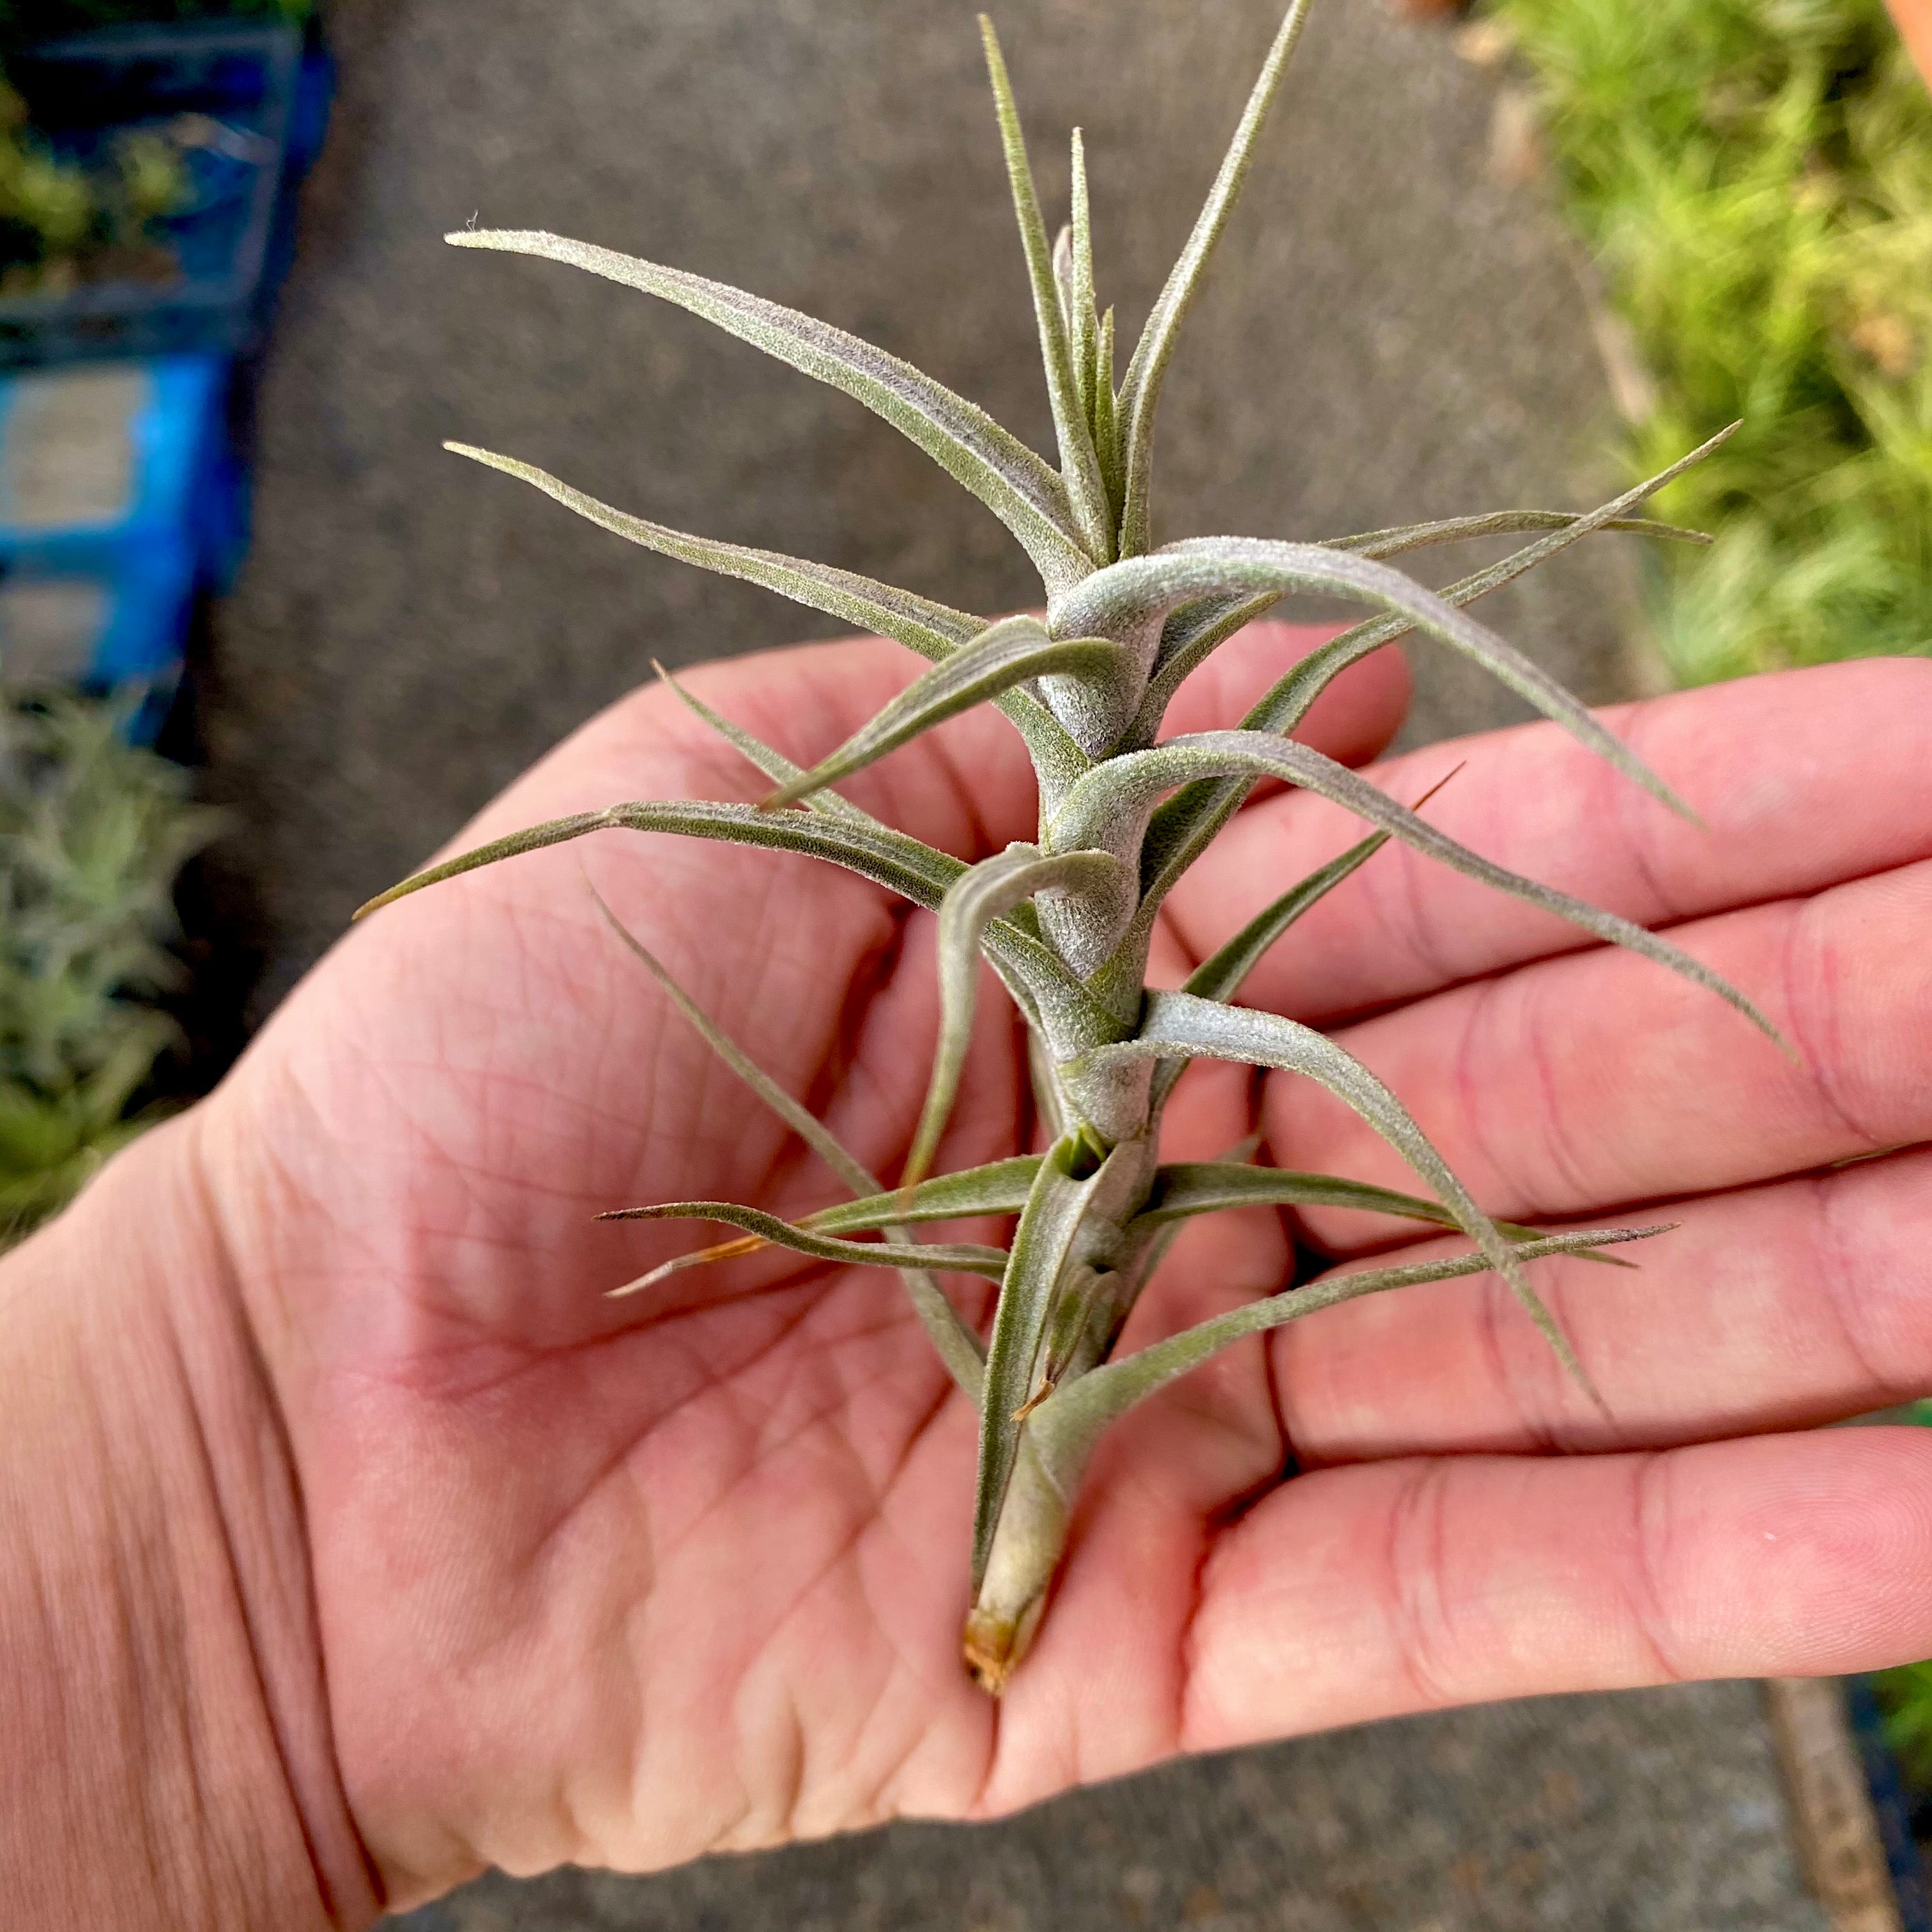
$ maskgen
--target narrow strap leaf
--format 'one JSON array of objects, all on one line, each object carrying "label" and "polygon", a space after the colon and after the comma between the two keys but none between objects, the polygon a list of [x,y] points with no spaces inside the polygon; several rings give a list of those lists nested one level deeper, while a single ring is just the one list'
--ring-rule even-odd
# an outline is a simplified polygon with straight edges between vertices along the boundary
[{"label": "narrow strap leaf", "polygon": [[1076,534],[1094,564],[1106,562],[1113,555],[1113,533],[1101,476],[1081,396],[1052,260],[1016,105],[997,34],[989,16],[980,15],[980,23],[1009,179],[1030,278],[1052,410],[1061,460],[1061,472]]},{"label": "narrow strap leaf", "polygon": [[1092,382],[1094,437],[1109,502],[1110,514],[1118,526],[1124,486],[1114,381],[1115,360],[1115,322],[1114,309],[1110,306],[1100,317]]},{"label": "narrow strap leaf", "polygon": [[[903,1268],[911,1254],[925,1267],[1000,1280],[1007,1261],[1004,1251],[976,1244],[923,1244],[916,1249],[902,1249],[888,1243],[852,1241],[814,1232],[764,1211],[737,1204],[720,1202],[686,1202],[612,1210],[597,1216],[602,1221],[628,1221],[668,1219],[702,1220],[741,1228],[767,1244],[782,1246],[818,1260],[839,1264]],[[676,1270],[676,1262],[655,1269],[616,1292],[622,1295],[646,1288]]]},{"label": "narrow strap leaf", "polygon": [[[1238,808],[1249,788],[1246,781],[1222,782],[1187,788],[1156,813],[1147,842],[1142,905],[1136,918],[1136,937],[1149,927],[1166,894]],[[1294,730],[1325,686],[1353,663],[1406,635],[1413,627],[1404,616],[1371,620],[1344,632],[1288,671],[1256,704],[1243,720],[1244,728],[1286,735]],[[1625,514],[1714,452],[1739,427],[1733,424],[1657,475],[1628,490],[1563,530],[1554,531],[1440,593],[1449,603],[1462,606],[1506,584]],[[1150,686],[1150,700],[1163,674],[1158,668]]]},{"label": "narrow strap leaf", "polygon": [[706,570],[756,584],[861,630],[891,638],[930,661],[941,660],[984,629],[986,620],[864,576],[812,561],[694,536],[615,509],[530,464],[464,443],[447,441],[444,448],[530,484],[596,525],[640,546]]},{"label": "narrow strap leaf", "polygon": [[[942,661],[986,630],[986,620],[861,575],[810,561],[692,536],[616,510],[530,464],[463,444],[448,442],[445,448],[526,482],[592,522],[644,548],[704,568],[759,585],[863,631],[890,638],[932,662]],[[1064,785],[1086,767],[1088,759],[1046,707],[1024,691],[1008,690],[994,700],[1020,730],[1045,786]]]},{"label": "narrow strap leaf", "polygon": [[938,952],[941,1011],[939,1040],[924,1106],[907,1161],[902,1185],[914,1188],[925,1179],[955,1102],[970,1041],[975,1011],[982,938],[991,921],[1039,892],[1059,891],[1116,902],[1118,916],[1108,920],[1108,947],[1132,913],[1132,878],[1128,869],[1107,854],[1090,851],[1048,858],[1032,846],[1016,845],[968,870],[949,888],[940,908]]},{"label": "narrow strap leaf", "polygon": [[[1498,535],[1567,530],[1582,519],[1578,513],[1519,510],[1412,524],[1325,540],[1325,546],[1376,558],[1386,558],[1422,548]],[[1657,540],[1707,546],[1713,541],[1706,532],[1648,518],[1616,518],[1595,527],[1643,536]]]},{"label": "narrow strap leaf", "polygon": [[[577,814],[523,830],[423,869],[368,902],[355,915],[359,919],[418,890],[508,858],[606,830],[662,832],[791,852],[824,860],[872,881],[928,910],[937,911],[947,889],[968,869],[964,862],[890,827],[794,811],[766,812],[752,806],[702,801],[637,801]],[[1118,1037],[1118,1026],[1048,946],[1005,920],[994,920],[985,930],[984,950],[1024,1011],[1053,1037]]]},{"label": "narrow strap leaf", "polygon": [[[1031,1424],[1034,1446],[1060,1487],[1072,1489],[1105,1427],[1154,1394],[1237,1341],[1360,1297],[1488,1272],[1490,1262],[1480,1252],[1433,1262],[1340,1274],[1242,1305],[1066,1383],[1034,1416]],[[1593,1256],[1598,1249],[1649,1238],[1670,1231],[1667,1225],[1590,1231],[1542,1237],[1516,1248],[1514,1258],[1521,1263],[1560,1255]]]},{"label": "narrow strap leaf", "polygon": [[[715,1054],[767,1107],[804,1140],[856,1195],[874,1198],[880,1190],[878,1180],[820,1122],[784,1089],[705,1012],[644,944],[620,923],[593,885],[591,895],[608,924],[652,976],[682,1016]],[[910,1265],[901,1268],[902,1280],[915,1312],[958,1387],[976,1405],[982,1380],[982,1354],[979,1341],[930,1274]],[[909,1256],[917,1252],[917,1244],[896,1236],[889,1236]],[[680,1265],[698,1264],[707,1256],[683,1257]],[[745,1251],[746,1243],[727,1245],[727,1248]],[[713,1250],[708,1258],[724,1258],[724,1255]],[[763,1245],[754,1235],[749,1245]]]},{"label": "narrow strap leaf", "polygon": [[1033,1372],[1054,1292],[1072,1250],[1088,1202],[1104,1168],[1082,1180],[1074,1178],[1084,1151],[1077,1136],[1057,1142],[1041,1161],[1010,1251],[986,1358],[975,1498],[972,1585],[975,1595],[984,1576],[1000,1513],[1016,1461],[1022,1424],[1014,1416],[1030,1395]]},{"label": "narrow strap leaf", "polygon": [[1137,555],[1148,547],[1154,423],[1161,388],[1181,324],[1244,183],[1261,130],[1306,16],[1310,0],[1293,0],[1270,49],[1196,223],[1151,312],[1129,365],[1120,394],[1120,412],[1125,428],[1125,496],[1120,554]]},{"label": "narrow strap leaf", "polygon": [[[652,668],[686,707],[739,750],[746,760],[767,778],[783,782],[798,776],[802,768],[746,730],[724,717],[692,694],[661,663],[654,658]],[[881,822],[828,789],[814,793],[806,802],[808,810],[880,827]]]},{"label": "narrow strap leaf", "polygon": [[1046,463],[980,410],[899,358],[843,331],[755,296],[694,274],[539,231],[459,230],[445,237],[452,244],[563,262],[680,306],[790,366],[853,397],[902,432],[986,505],[1019,541],[1051,586],[1073,581],[1090,568],[1061,481]]},{"label": "narrow strap leaf", "polygon": [[[1082,129],[1076,127],[1071,136],[1071,221],[1068,233],[1067,314],[1071,355],[1083,420],[1092,430],[1095,424],[1096,366],[1099,346],[1099,322],[1096,308],[1090,193]],[[1100,466],[1102,494],[1102,513],[1108,536],[1108,558],[1112,559],[1114,518],[1105,498],[1104,464]],[[1097,463],[1099,454],[1097,434],[1094,442]]]},{"label": "narrow strap leaf", "polygon": [[1124,635],[1153,616],[1198,598],[1317,591],[1383,605],[1474,661],[1582,742],[1687,818],[1694,816],[1667,784],[1624,746],[1565,688],[1490,629],[1446,600],[1386,564],[1322,546],[1240,538],[1210,538],[1178,543],[1153,556],[1131,557],[1096,573],[1053,602],[1049,621],[1055,632]]},{"label": "narrow strap leaf", "polygon": [[1127,686],[1134,694],[1114,710],[1129,710],[1138,691],[1138,667],[1126,648],[1106,638],[1054,639],[1039,619],[1024,614],[996,622],[914,680],[836,751],[771,794],[763,802],[767,810],[796,802],[823,787],[840,782],[939,723],[1036,677],[1052,674],[1076,676],[1102,690]]},{"label": "narrow strap leaf", "polygon": [[1016,1156],[926,1180],[912,1186],[870,1192],[863,1198],[820,1210],[805,1217],[802,1225],[814,1232],[839,1234],[984,1215],[1018,1214],[1024,1208],[1040,1163],[1041,1155]]},{"label": "narrow strap leaf", "polygon": [[1682,950],[1634,922],[1497,865],[1450,838],[1352,771],[1310,746],[1263,733],[1232,730],[1183,736],[1150,750],[1109,760],[1072,789],[1051,829],[1054,844],[1083,848],[1132,834],[1158,794],[1192,781],[1240,774],[1278,778],[1327,797],[1435,860],[1574,924],[1598,938],[1640,954],[1722,998],[1783,1047],[1782,1037],[1768,1018],[1738,988]]},{"label": "narrow strap leaf", "polygon": [[[1454,1216],[1438,1203],[1370,1184],[1329,1175],[1264,1168],[1225,1162],[1164,1164],[1160,1170],[1154,1193],[1129,1232],[1218,1211],[1261,1206],[1342,1208],[1417,1220],[1452,1229],[1457,1226]],[[1496,1226],[1513,1242],[1535,1242],[1544,1239],[1547,1231],[1499,1220]]]},{"label": "narrow strap leaf", "polygon": [[1301,1074],[1327,1088],[1391,1145],[1430,1186],[1461,1228],[1508,1284],[1574,1378],[1602,1406],[1566,1340],[1523,1276],[1508,1241],[1491,1219],[1483,1212],[1401,1102],[1378,1078],[1328,1036],[1281,1016],[1227,1006],[1183,992],[1150,993],[1142,1033],[1136,1040],[1090,1049],[1081,1060],[1102,1066],[1128,1057],[1211,1058]]}]

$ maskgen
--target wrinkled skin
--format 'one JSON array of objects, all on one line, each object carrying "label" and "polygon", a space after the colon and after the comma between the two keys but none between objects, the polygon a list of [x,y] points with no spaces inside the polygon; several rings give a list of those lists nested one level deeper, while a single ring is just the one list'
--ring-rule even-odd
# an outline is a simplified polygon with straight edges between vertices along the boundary
[{"label": "wrinkled skin", "polygon": [[[1276,947],[1244,997],[1328,1024],[1392,1084],[1490,1212],[1552,1222],[1673,1219],[1634,1273],[1545,1262],[1537,1276],[1612,1410],[1607,1420],[1565,1382],[1526,1319],[1485,1279],[1374,1299],[1243,1344],[1124,1422],[1102,1446],[1037,1647],[997,1706],[959,1667],[976,1420],[944,1378],[892,1275],[760,1255],[615,1303],[601,1293],[711,1233],[594,1222],[598,1210],[650,1200],[724,1196],[794,1213],[839,1198],[838,1185],[722,1069],[600,923],[579,868],[718,1020],[889,1179],[915,1120],[936,1024],[930,919],[813,861],[615,832],[467,876],[388,909],[351,932],[287,1003],[220,1092],[168,1138],[206,1196],[211,1241],[258,1341],[301,1487],[335,1752],[354,1820],[392,1899],[408,1903],[491,1862],[527,1872],[566,1859],[637,1868],[913,1814],[981,1817],[1167,1755],[1458,1701],[1692,1676],[1858,1669],[1932,1650],[1932,1438],[1905,1430],[1796,1433],[1932,1385],[1932,1153],[1830,1166],[1932,1134],[1932,665],[1875,662],[1665,698],[1610,721],[1708,820],[1685,826],[1544,724],[1413,754],[1380,779],[1405,800],[1466,759],[1430,816],[1479,850],[1674,934],[1760,1001],[1803,1053],[1801,1070],[1713,998],[1392,847]],[[488,808],[458,844],[624,797],[757,797],[762,782],[663,690],[650,689],[598,717]],[[984,710],[896,754],[847,789],[886,820],[968,859],[1034,832],[1030,774],[1010,729]],[[1280,889],[1360,835],[1335,808],[1280,790],[1256,796],[1174,898],[1155,962],[1168,984]],[[1412,1185],[1385,1148],[1304,1082],[1196,1067],[1171,1110],[1170,1154],[1208,1158],[1259,1126],[1264,1160]],[[694,673],[694,690],[799,758],[837,743],[916,668],[896,648],[862,640],[770,655]],[[1245,1213],[1191,1229],[1136,1316],[1129,1345],[1282,1285],[1295,1239],[1339,1256],[1408,1240],[1394,1225]],[[1032,1135],[1021,1039],[1004,1000],[988,998],[944,1168],[1012,1153]],[[1385,744],[1406,698],[1400,661],[1384,652],[1326,696],[1304,735],[1354,763]],[[1228,722],[1310,638],[1257,626],[1194,680],[1170,728]],[[976,1318],[985,1286],[947,1283]]]}]

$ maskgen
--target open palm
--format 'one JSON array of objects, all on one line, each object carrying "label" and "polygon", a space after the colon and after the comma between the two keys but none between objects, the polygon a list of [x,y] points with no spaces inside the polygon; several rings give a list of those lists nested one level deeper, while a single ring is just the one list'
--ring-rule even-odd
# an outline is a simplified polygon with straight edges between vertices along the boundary
[{"label": "open palm", "polygon": [[[1932,668],[1872,663],[1661,700],[1616,726],[1706,814],[1708,831],[1683,826],[1546,725],[1415,754],[1386,788],[1412,797],[1467,759],[1430,815],[1478,850],[1675,935],[1756,998],[1802,1052],[1796,1068],[1709,994],[1391,848],[1313,912],[1249,982],[1252,1002],[1329,1025],[1394,1087],[1491,1213],[1597,1223],[1662,1199],[1679,1226],[1626,1272],[1556,1260],[1538,1276],[1612,1412],[1577,1396],[1508,1296],[1476,1279],[1352,1304],[1235,1348],[1129,1419],[1103,1446],[1040,1644],[1002,1705],[975,1690],[958,1663],[976,1430],[891,1275],[760,1253],[614,1303],[602,1295],[692,1238],[592,1220],[606,1208],[680,1197],[736,1198],[792,1214],[838,1198],[838,1183],[717,1061],[604,925],[579,868],[718,1022],[877,1172],[895,1172],[916,1122],[937,1022],[930,922],[866,883],[796,858],[621,835],[490,868],[387,911],[350,935],[281,1011],[194,1129],[224,1242],[282,1406],[304,1496],[337,1750],[356,1819],[398,1903],[494,1863],[526,1871],[568,1859],[636,1868],[910,1814],[981,1816],[1171,1754],[1454,1701],[1685,1676],[1850,1669],[1932,1648],[1932,1445],[1911,1431],[1786,1435],[1932,1386]],[[599,717],[490,807],[462,843],[623,797],[755,798],[763,782],[661,690]],[[850,788],[878,815],[967,859],[1033,832],[1032,776],[1004,720],[980,711],[884,761]],[[1360,828],[1305,794],[1252,802],[1172,899],[1155,963],[1169,981]],[[1385,1147],[1304,1082],[1197,1066],[1168,1115],[1173,1153],[1205,1158],[1258,1130],[1265,1160],[1408,1185]],[[713,706],[801,758],[837,744],[909,675],[904,653],[866,640],[716,666],[692,681]],[[1396,1223],[1245,1211],[1192,1227],[1136,1316],[1130,1343],[1283,1286],[1295,1240],[1340,1256],[1409,1239]],[[1031,1141],[1023,1034],[988,1000],[944,1166],[998,1158]],[[1351,762],[1382,748],[1404,700],[1400,666],[1385,652],[1337,681],[1302,734]],[[1210,661],[1174,708],[1178,731],[1236,716],[1299,644],[1263,625]],[[988,1290],[947,1281],[975,1319]]]}]

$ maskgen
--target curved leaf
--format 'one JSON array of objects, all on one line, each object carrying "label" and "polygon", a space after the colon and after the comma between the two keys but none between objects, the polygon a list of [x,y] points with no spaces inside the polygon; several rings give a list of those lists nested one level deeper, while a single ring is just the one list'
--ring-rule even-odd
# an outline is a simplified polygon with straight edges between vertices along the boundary
[{"label": "curved leaf", "polygon": [[844,1234],[926,1222],[1020,1213],[1024,1205],[1042,1158],[1040,1155],[1016,1156],[931,1178],[889,1192],[875,1190],[862,1198],[820,1210],[806,1216],[801,1225],[815,1232]]},{"label": "curved leaf", "polygon": [[1180,326],[1243,184],[1258,136],[1306,16],[1310,0],[1294,0],[1274,39],[1196,224],[1150,314],[1120,387],[1120,412],[1124,428],[1125,490],[1120,550],[1122,556],[1137,555],[1149,545],[1154,424],[1161,389]]},{"label": "curved leaf", "polygon": [[1438,862],[1670,968],[1726,1000],[1783,1047],[1782,1036],[1766,1016],[1738,988],[1678,948],[1629,920],[1499,866],[1455,841],[1348,769],[1309,746],[1258,732],[1231,730],[1183,736],[1150,750],[1108,760],[1071,790],[1051,829],[1052,843],[1072,849],[1106,844],[1125,860],[1137,856],[1140,836],[1154,797],[1186,783],[1235,775],[1276,777],[1330,799]]},{"label": "curved leaf", "polygon": [[971,1586],[976,1597],[984,1576],[1000,1513],[1017,1456],[1021,1423],[1016,1417],[1030,1394],[1034,1370],[1053,1296],[1090,1197],[1100,1184],[1104,1166],[1082,1180],[1075,1177],[1087,1154],[1078,1136],[1058,1141],[1042,1158],[1013,1239],[996,1311],[986,1358],[975,1496]]},{"label": "curved leaf", "polygon": [[1028,270],[1052,415],[1061,459],[1061,476],[1080,542],[1095,563],[1106,562],[1113,555],[1114,532],[1075,366],[1067,326],[1016,105],[995,30],[989,17],[982,14],[980,24],[1011,190]]},{"label": "curved leaf", "polygon": [[[754,1208],[723,1202],[688,1202],[611,1210],[596,1218],[611,1222],[668,1219],[702,1220],[742,1228],[764,1244],[782,1246],[821,1261],[838,1264],[904,1268],[910,1254],[927,1268],[971,1274],[996,1281],[1004,1274],[1007,1258],[1004,1251],[975,1244],[923,1244],[916,1249],[902,1249],[886,1242],[858,1242],[824,1234]],[[620,1297],[647,1288],[689,1263],[689,1256],[662,1265],[613,1292]]]},{"label": "curved leaf", "polygon": [[[644,965],[682,1016],[715,1054],[769,1108],[802,1138],[855,1193],[864,1198],[878,1195],[879,1182],[824,1125],[764,1071],[729,1034],[710,1018],[643,943],[623,926],[592,885],[590,890],[601,914],[620,940]],[[983,1378],[981,1345],[930,1274],[907,1264],[900,1269],[903,1286],[924,1328],[959,1389],[976,1404]],[[727,1247],[742,1252],[764,1244],[754,1235]],[[918,1244],[903,1238],[890,1237],[910,1259]],[[680,1265],[697,1265],[705,1256],[684,1257]],[[715,1250],[710,1258],[725,1258]]]},{"label": "curved leaf", "polygon": [[940,908],[938,950],[941,1011],[939,1041],[926,1100],[904,1170],[904,1186],[916,1186],[928,1171],[956,1096],[973,1029],[982,938],[988,922],[1038,892],[1057,891],[1118,900],[1119,916],[1108,920],[1108,945],[1131,913],[1132,880],[1129,870],[1107,854],[1089,851],[1047,857],[1031,845],[1017,844],[969,869],[949,889]]},{"label": "curved leaf", "polygon": [[1120,694],[1108,709],[1125,717],[1139,690],[1138,668],[1125,648],[1105,638],[1053,639],[1038,619],[1023,614],[998,622],[914,680],[832,754],[772,793],[762,803],[766,810],[796,802],[824,786],[838,782],[932,727],[1034,678],[1054,674],[1078,678],[1100,695],[1112,688]]},{"label": "curved leaf", "polygon": [[[1054,1480],[1063,1489],[1073,1489],[1104,1429],[1148,1396],[1236,1341],[1363,1296],[1488,1272],[1487,1257],[1479,1254],[1334,1276],[1235,1308],[1064,1384],[1032,1418],[1034,1444]],[[1514,1258],[1525,1262],[1562,1254],[1596,1257],[1597,1249],[1648,1238],[1670,1231],[1666,1225],[1543,1236],[1516,1248]]]},{"label": "curved leaf", "polygon": [[1022,543],[1050,586],[1075,581],[1090,568],[1061,481],[1048,465],[983,412],[906,362],[847,332],[758,296],[704,278],[541,231],[458,230],[444,238],[452,244],[563,262],[680,306],[782,362],[851,396],[904,434],[987,506]]},{"label": "curved leaf", "polygon": [[1048,621],[1056,632],[1125,636],[1156,615],[1202,598],[1258,598],[1270,592],[1316,591],[1382,604],[1483,666],[1528,702],[1675,810],[1693,816],[1672,790],[1622,743],[1568,690],[1490,630],[1443,598],[1385,564],[1319,545],[1238,538],[1189,539],[1152,556],[1130,557],[1090,576],[1053,602]]},{"label": "curved leaf", "polygon": [[[1376,558],[1385,558],[1422,548],[1490,536],[1530,532],[1566,530],[1583,519],[1580,513],[1520,510],[1440,520],[1387,528],[1324,541],[1325,546]],[[1618,517],[1597,525],[1597,528],[1643,536],[1654,539],[1708,546],[1713,539],[1706,532],[1652,519]]]},{"label": "curved leaf", "polygon": [[1281,1016],[1229,1006],[1183,992],[1150,993],[1141,1034],[1134,1040],[1091,1049],[1080,1059],[1102,1065],[1134,1057],[1216,1058],[1300,1074],[1314,1079],[1340,1100],[1393,1147],[1432,1188],[1459,1227],[1476,1244],[1489,1264],[1502,1276],[1572,1376],[1601,1406],[1568,1342],[1522,1274],[1510,1244],[1474,1200],[1392,1091],[1328,1036]]}]

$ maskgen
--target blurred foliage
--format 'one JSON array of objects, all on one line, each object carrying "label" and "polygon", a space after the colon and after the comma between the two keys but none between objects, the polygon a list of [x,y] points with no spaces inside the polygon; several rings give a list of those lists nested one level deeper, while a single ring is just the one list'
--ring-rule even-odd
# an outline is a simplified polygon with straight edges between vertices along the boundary
[{"label": "blurred foliage", "polygon": [[176,932],[172,888],[182,864],[213,834],[217,814],[188,802],[189,775],[181,767],[126,742],[124,734],[135,699],[104,700],[56,694],[0,700],[0,1246],[58,1209],[101,1162],[154,1117],[153,1107],[129,1112],[178,1034],[173,1020],[149,1002],[178,984],[183,969],[167,944]]},{"label": "blurred foliage", "polygon": [[1745,426],[1725,448],[1660,498],[1658,514],[1712,530],[1717,544],[1696,559],[1659,560],[1657,638],[1677,676],[1689,682],[1850,656],[1932,650],[1932,103],[1879,0],[1493,0],[1490,16],[1504,23],[1535,76],[1544,128],[1570,212],[1593,248],[1653,391],[1631,428],[1627,455],[1633,476],[1653,472],[1734,418]]},{"label": "blurred foliage", "polygon": [[98,164],[85,168],[57,160],[28,126],[27,109],[18,94],[0,76],[0,294],[62,288],[89,275],[135,273],[168,276],[174,272],[172,256],[148,239],[150,224],[177,208],[186,196],[186,172],[180,153],[165,135],[148,129],[128,129],[113,136]]},{"label": "blurred foliage", "polygon": [[0,47],[114,26],[224,18],[278,19],[300,22],[313,11],[312,0],[0,0]]}]

